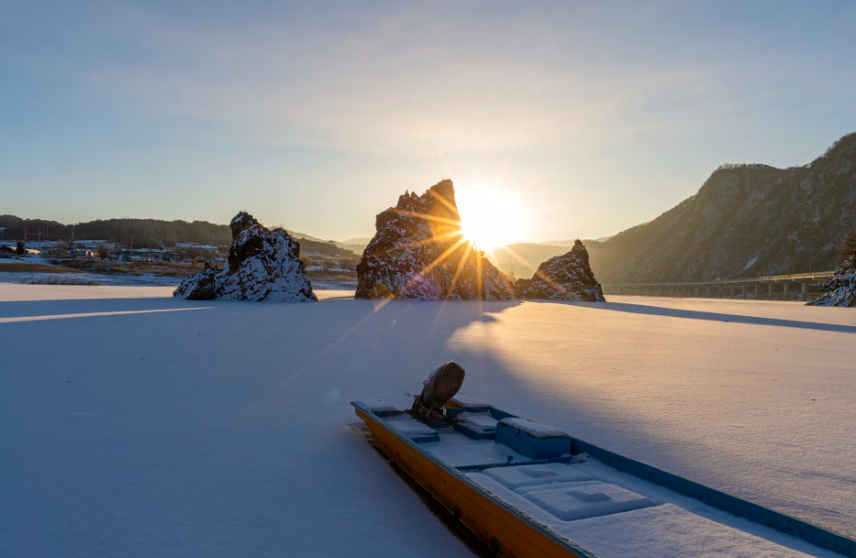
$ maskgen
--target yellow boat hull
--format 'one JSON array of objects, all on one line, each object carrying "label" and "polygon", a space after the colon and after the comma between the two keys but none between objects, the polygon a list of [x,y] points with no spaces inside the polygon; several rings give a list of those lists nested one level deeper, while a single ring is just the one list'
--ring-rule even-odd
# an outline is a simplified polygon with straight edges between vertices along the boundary
[{"label": "yellow boat hull", "polygon": [[513,558],[558,557],[592,558],[591,554],[584,551],[576,552],[541,529],[524,521],[520,517],[488,497],[459,475],[435,461],[388,428],[374,417],[357,408],[356,413],[368,426],[375,445],[400,468],[444,507],[469,530],[485,543],[498,556]]}]

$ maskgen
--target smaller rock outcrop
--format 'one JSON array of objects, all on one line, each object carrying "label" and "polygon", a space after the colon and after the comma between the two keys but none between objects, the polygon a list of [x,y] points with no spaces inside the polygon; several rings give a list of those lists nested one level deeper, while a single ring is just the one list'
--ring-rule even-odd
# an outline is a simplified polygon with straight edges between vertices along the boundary
[{"label": "smaller rock outcrop", "polygon": [[808,303],[808,305],[825,306],[856,307],[856,233],[842,241],[842,246],[848,254],[842,265],[841,269],[836,272],[834,276],[825,283],[823,294],[816,300]]},{"label": "smaller rock outcrop", "polygon": [[428,189],[423,195],[408,192],[399,197],[397,205],[378,214],[376,220],[376,233],[366,248],[357,267],[358,281],[355,298],[378,299],[395,298],[431,301],[481,299],[488,300],[506,300],[514,298],[513,288],[503,274],[463,237],[453,186],[451,180],[444,180]]},{"label": "smaller rock outcrop", "polygon": [[577,240],[573,248],[566,254],[554,257],[541,264],[532,279],[520,279],[514,284],[518,297],[526,299],[540,299],[603,302],[604,298],[601,286],[596,280],[590,266],[588,253],[581,241]]},{"label": "smaller rock outcrop", "polygon": [[318,301],[304,270],[303,264],[299,259],[299,245],[284,229],[267,229],[246,212],[240,212],[230,223],[233,242],[224,268],[219,269],[207,263],[203,271],[184,280],[174,292],[174,296],[194,300],[226,299],[233,300],[292,302]]},{"label": "smaller rock outcrop", "polygon": [[173,296],[183,298],[190,300],[208,300],[216,298],[216,276],[220,269],[215,267],[209,262],[205,262],[205,266],[203,271],[182,281],[178,288],[174,291]]}]

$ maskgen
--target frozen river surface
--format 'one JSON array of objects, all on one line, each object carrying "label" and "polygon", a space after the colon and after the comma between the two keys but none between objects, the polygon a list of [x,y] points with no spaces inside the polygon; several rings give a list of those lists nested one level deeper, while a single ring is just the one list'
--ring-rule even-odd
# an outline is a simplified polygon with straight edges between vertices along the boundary
[{"label": "frozen river surface", "polygon": [[346,292],[320,291],[321,303],[291,305],[173,300],[170,288],[0,285],[0,555],[20,557],[363,556],[470,556],[469,550],[442,525],[352,427],[351,399],[382,398],[405,404],[433,366],[454,358],[468,371],[462,394],[485,399],[509,411],[557,426],[585,440],[848,535],[856,537],[856,337],[856,310],[806,307],[796,303],[614,297],[607,304],[394,302],[386,305],[349,299]]}]

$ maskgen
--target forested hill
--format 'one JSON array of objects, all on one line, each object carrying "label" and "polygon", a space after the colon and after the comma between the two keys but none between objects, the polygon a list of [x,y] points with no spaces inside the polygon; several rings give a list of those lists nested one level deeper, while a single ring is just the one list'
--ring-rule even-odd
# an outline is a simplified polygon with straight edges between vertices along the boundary
[{"label": "forested hill", "polygon": [[[67,225],[54,221],[35,219],[24,219],[11,215],[0,215],[0,226],[3,240],[26,240],[31,243],[42,241],[103,240],[114,241],[124,246],[139,247],[166,247],[173,246],[178,242],[188,242],[215,245],[230,245],[232,241],[230,226],[201,221],[188,222],[180,220],[172,221],[126,218],[90,221],[71,225]],[[325,241],[305,239],[298,233],[293,234],[298,238],[303,252],[314,252],[343,257],[355,256],[352,252]]]},{"label": "forested hill", "polygon": [[231,233],[228,225],[219,225],[203,221],[167,221],[152,219],[137,219],[129,218],[98,220],[68,225],[57,222],[38,219],[25,219],[10,215],[1,215],[0,226],[4,228],[3,235],[5,239],[25,240],[32,242],[41,240],[48,241],[62,240],[66,241],[92,239],[116,241],[124,245],[143,247],[152,247],[164,245],[173,245],[177,242],[189,242],[220,245],[231,243]]},{"label": "forested hill", "polygon": [[825,154],[804,166],[781,169],[759,164],[722,166],[712,174],[697,193],[652,221],[624,231],[603,242],[587,241],[592,267],[598,279],[604,283],[635,283],[712,280],[834,269],[839,256],[838,248],[840,240],[856,229],[856,134],[849,134],[833,144]]}]

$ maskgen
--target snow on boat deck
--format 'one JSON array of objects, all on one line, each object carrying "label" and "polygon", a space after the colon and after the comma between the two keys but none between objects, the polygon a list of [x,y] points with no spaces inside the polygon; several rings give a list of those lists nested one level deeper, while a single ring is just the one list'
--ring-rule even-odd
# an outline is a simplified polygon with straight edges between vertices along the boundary
[{"label": "snow on boat deck", "polygon": [[[379,303],[346,299],[347,293],[318,291],[327,298],[318,304],[287,305],[173,300],[170,288],[0,285],[0,447],[0,555],[21,557],[64,556],[362,556],[366,555],[469,556],[468,550],[437,521],[416,496],[348,425],[356,421],[348,400],[380,397],[407,406],[405,391],[418,391],[428,371],[444,360],[455,359],[468,370],[463,392],[639,460],[854,537],[856,526],[856,448],[850,443],[856,420],[856,310],[806,307],[796,303],[614,297],[602,305],[551,303]],[[676,514],[674,544],[704,544],[705,533],[684,531]],[[594,518],[586,533],[599,537]],[[719,549],[710,556],[728,556],[728,549]]]},{"label": "snow on boat deck", "polygon": [[[582,548],[600,558],[622,558],[629,555],[639,558],[705,558],[721,556],[764,558],[806,558],[810,556],[832,558],[840,555],[774,529],[757,524],[645,480],[622,472],[584,454],[573,457],[565,453],[568,462],[541,463],[514,451],[501,441],[517,439],[497,432],[497,440],[476,439],[458,431],[461,425],[432,428],[406,414],[390,415],[386,401],[380,406],[359,401],[353,405],[367,413],[384,412],[376,420],[409,439],[430,459],[458,469],[466,480],[474,484],[492,500],[497,501],[521,518],[537,525],[557,539],[573,547]],[[505,418],[501,422],[519,435],[521,431],[545,439],[543,444],[552,444],[555,440],[568,439],[566,433],[522,418]],[[474,413],[466,412],[459,415],[471,419]],[[502,546],[503,533],[496,532]]]}]

